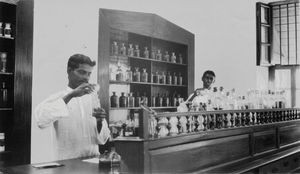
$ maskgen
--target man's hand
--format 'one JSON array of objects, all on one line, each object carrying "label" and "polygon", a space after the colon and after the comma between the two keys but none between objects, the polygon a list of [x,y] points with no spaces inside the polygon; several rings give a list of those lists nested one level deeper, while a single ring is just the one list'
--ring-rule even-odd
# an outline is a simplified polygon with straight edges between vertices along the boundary
[{"label": "man's hand", "polygon": [[95,89],[95,86],[97,85],[87,83],[83,83],[80,85],[71,92],[65,96],[63,97],[63,101],[64,100],[66,104],[74,97],[80,97],[84,95],[92,93]]}]

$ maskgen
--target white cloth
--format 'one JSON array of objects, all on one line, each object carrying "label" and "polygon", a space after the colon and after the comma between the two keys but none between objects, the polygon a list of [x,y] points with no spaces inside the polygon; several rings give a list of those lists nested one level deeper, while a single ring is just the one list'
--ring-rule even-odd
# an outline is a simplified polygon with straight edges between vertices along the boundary
[{"label": "white cloth", "polygon": [[55,136],[53,137],[55,146],[54,148],[56,153],[55,155],[58,160],[74,158],[85,157],[99,155],[98,144],[104,144],[110,137],[110,131],[107,123],[105,119],[102,122],[102,127],[100,133],[98,133],[97,128],[97,123],[96,118],[92,116],[93,109],[99,107],[100,107],[100,102],[96,93],[85,95],[81,97],[72,98],[67,105],[63,100],[63,96],[69,93],[73,89],[69,88],[59,92],[49,97],[41,103],[35,108],[35,115],[37,122],[39,128],[45,128],[53,125],[55,132]]}]

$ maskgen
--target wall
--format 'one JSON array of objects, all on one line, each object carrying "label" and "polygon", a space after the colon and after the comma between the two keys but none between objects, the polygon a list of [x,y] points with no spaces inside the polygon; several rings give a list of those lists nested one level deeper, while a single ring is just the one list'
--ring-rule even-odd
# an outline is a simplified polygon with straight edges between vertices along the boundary
[{"label": "wall", "polygon": [[[154,13],[186,29],[195,34],[195,87],[202,87],[201,77],[203,72],[207,69],[215,70],[217,77],[215,86],[224,86],[226,90],[235,87],[238,92],[245,93],[248,88],[256,88],[256,84],[262,87],[268,85],[262,82],[264,77],[256,79],[256,72],[266,74],[266,70],[256,68],[255,64],[256,56],[256,50],[255,5],[255,1],[249,0],[229,0],[225,1],[215,0],[191,0],[187,1],[181,0],[153,0],[149,1],[131,0],[36,0],[34,10],[34,39],[33,72],[33,87],[32,102],[33,110],[39,102],[54,92],[65,89],[67,84],[66,65],[69,56],[75,53],[84,53],[96,60],[97,56],[98,24],[98,9],[103,8],[142,12]],[[35,121],[33,116],[32,127],[32,148],[31,161],[34,163],[52,160],[51,151],[47,150],[52,146],[49,140],[51,133],[50,129],[40,130],[36,127]],[[96,82],[96,71],[93,72],[92,81]]]}]

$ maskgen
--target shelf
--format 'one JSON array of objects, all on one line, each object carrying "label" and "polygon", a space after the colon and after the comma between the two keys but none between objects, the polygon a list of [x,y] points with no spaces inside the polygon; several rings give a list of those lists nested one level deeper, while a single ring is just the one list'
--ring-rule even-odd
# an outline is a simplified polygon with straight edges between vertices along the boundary
[{"label": "shelf", "polygon": [[10,108],[0,108],[0,111],[12,111],[14,109]]},{"label": "shelf", "polygon": [[1,40],[2,39],[15,40],[13,39],[15,38],[11,37],[0,36]]},{"label": "shelf", "polygon": [[[115,107],[110,107],[110,110],[132,110],[141,109],[141,107],[117,107],[113,108]],[[178,107],[176,106],[166,106],[162,107],[149,107],[152,109],[174,109]]]},{"label": "shelf", "polygon": [[132,84],[149,85],[160,86],[166,86],[181,87],[187,87],[186,85],[182,85],[166,84],[153,83],[145,82],[134,82],[120,81],[116,81],[110,80],[110,84],[121,84],[125,85]]},{"label": "shelf", "polygon": [[165,61],[157,60],[149,58],[138,57],[132,56],[117,55],[113,56],[110,57],[122,57],[126,58],[127,57],[131,59],[143,60],[145,61],[156,62],[168,64],[183,66],[187,66],[187,64],[174,63]]},{"label": "shelf", "polygon": [[0,72],[0,75],[13,75],[13,73],[7,72]]}]

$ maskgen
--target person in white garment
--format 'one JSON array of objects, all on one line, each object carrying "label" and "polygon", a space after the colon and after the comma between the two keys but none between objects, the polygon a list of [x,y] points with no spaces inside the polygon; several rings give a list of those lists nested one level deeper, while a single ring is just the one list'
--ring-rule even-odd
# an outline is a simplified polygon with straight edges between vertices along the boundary
[{"label": "person in white garment", "polygon": [[211,95],[212,89],[212,85],[215,81],[216,76],[214,72],[210,70],[208,70],[204,72],[202,78],[203,86],[202,88],[198,88],[189,96],[187,100],[181,103],[180,104],[177,108],[177,111],[180,112],[187,112],[189,109],[189,105],[194,106],[198,106],[200,102],[201,103],[206,103],[207,105],[209,98],[210,93]]},{"label": "person in white garment", "polygon": [[87,56],[80,54],[75,54],[69,58],[67,67],[68,81],[68,85],[66,89],[52,95],[39,104],[35,109],[35,116],[38,127],[42,129],[47,127],[54,126],[55,134],[54,140],[55,144],[55,155],[58,160],[68,159],[72,158],[89,157],[99,155],[98,144],[104,144],[110,139],[110,132],[106,119],[100,116],[100,112],[104,112],[101,108],[99,99],[97,93],[97,85],[88,83],[90,76],[95,65],[95,61],[93,61]]}]

